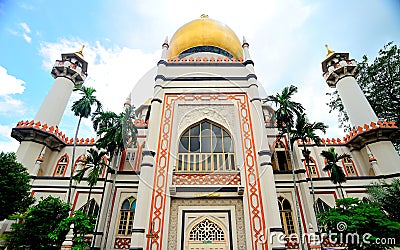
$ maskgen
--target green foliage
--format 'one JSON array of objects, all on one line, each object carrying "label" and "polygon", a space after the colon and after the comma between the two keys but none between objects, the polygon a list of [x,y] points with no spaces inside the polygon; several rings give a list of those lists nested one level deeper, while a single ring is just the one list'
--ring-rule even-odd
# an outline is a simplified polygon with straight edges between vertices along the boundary
[{"label": "green foliage", "polygon": [[291,136],[291,139],[292,143],[297,140],[300,140],[305,144],[309,138],[311,140],[316,144],[319,145],[321,142],[321,138],[315,133],[319,130],[324,133],[326,133],[326,129],[329,127],[325,125],[325,124],[321,122],[317,122],[311,123],[309,122],[305,113],[301,113],[297,115],[296,120],[294,127],[289,129],[289,132]]},{"label": "green foliage", "polygon": [[60,222],[58,226],[54,231],[49,234],[49,237],[54,240],[60,240],[65,241],[65,236],[69,231],[73,224],[73,237],[72,241],[73,243],[72,250],[81,250],[85,249],[90,246],[88,242],[85,241],[85,235],[93,233],[94,228],[95,224],[95,218],[92,216],[84,214],[82,211],[76,210],[78,211],[74,211],[72,217],[69,217]]},{"label": "green foliage", "polygon": [[[336,199],[336,207],[331,209],[324,213],[318,215],[320,223],[325,226],[323,232],[330,236],[332,240],[343,243],[347,243],[348,249],[387,249],[394,246],[394,244],[381,244],[384,240],[391,238],[397,240],[394,242],[400,242],[399,234],[400,232],[400,224],[391,220],[381,211],[381,207],[379,203],[364,203],[356,198]],[[355,236],[357,234],[359,238],[358,241]]]},{"label": "green foliage", "polygon": [[325,150],[321,152],[321,154],[326,160],[326,164],[324,168],[323,167],[323,171],[330,171],[330,177],[331,181],[335,184],[346,182],[346,176],[341,166],[337,165],[337,162],[341,160],[346,158],[347,159],[352,157],[344,152],[342,155],[338,155],[333,147],[332,147],[327,150],[326,152]]},{"label": "green foliage", "polygon": [[[390,42],[380,50],[378,55],[373,62],[370,63],[368,57],[364,55],[361,62],[358,63],[359,74],[357,77],[357,81],[364,93],[367,99],[380,120],[394,121],[400,127],[400,47]],[[348,130],[350,127],[349,122],[349,118],[345,110],[337,91],[332,92],[334,93],[327,93],[330,97],[330,101],[326,104],[330,107],[330,111],[335,110],[339,111],[339,124]],[[399,138],[397,138],[395,142],[399,150]]]},{"label": "green foliage", "polygon": [[9,216],[15,213],[19,213],[23,212],[33,203],[34,199],[30,195],[30,178],[26,168],[21,164],[16,161],[16,157],[15,153],[6,153],[0,152],[0,209],[0,221],[5,219]]},{"label": "green foliage", "polygon": [[12,224],[12,231],[6,238],[6,243],[9,249],[30,249],[34,250],[47,249],[60,249],[62,243],[65,239],[50,239],[49,234],[56,229],[61,221],[68,217],[69,209],[69,205],[61,201],[60,199],[51,196],[40,200],[38,204],[30,207],[25,213],[13,218],[18,219],[18,223]]},{"label": "green foliage", "polygon": [[299,103],[292,101],[292,97],[297,91],[297,87],[292,85],[284,88],[281,93],[277,93],[276,95],[271,95],[262,101],[267,102],[271,102],[275,104],[279,108],[275,112],[275,120],[276,118],[278,128],[282,131],[285,126],[292,127],[294,122],[295,115],[298,115],[304,111],[303,106]]},{"label": "green foliage", "polygon": [[374,183],[367,187],[367,193],[370,200],[376,202],[380,203],[384,210],[392,220],[396,221],[400,223],[400,179],[394,179],[390,185],[383,181],[379,183]]},{"label": "green foliage", "polygon": [[92,111],[92,106],[95,105],[96,107],[96,112],[100,111],[102,107],[102,104],[98,101],[94,95],[96,91],[94,88],[82,86],[81,86],[74,88],[74,91],[79,91],[81,95],[81,98],[73,103],[71,109],[74,113],[75,116],[83,118],[87,118],[91,115]]},{"label": "green foliage", "polygon": [[88,185],[92,187],[97,184],[98,179],[104,168],[107,167],[103,157],[107,153],[104,151],[99,151],[93,148],[88,149],[88,153],[84,163],[86,166],[85,168],[78,170],[76,174],[73,178],[79,182],[82,180],[86,172],[90,170],[87,181]]},{"label": "green foliage", "polygon": [[98,112],[94,113],[93,118],[93,126],[97,133],[100,138],[96,141],[96,146],[101,149],[106,149],[111,158],[116,152],[122,152],[128,145],[136,143],[137,130],[133,123],[134,115],[133,108],[127,107],[118,115],[114,113],[109,111],[105,112]]}]

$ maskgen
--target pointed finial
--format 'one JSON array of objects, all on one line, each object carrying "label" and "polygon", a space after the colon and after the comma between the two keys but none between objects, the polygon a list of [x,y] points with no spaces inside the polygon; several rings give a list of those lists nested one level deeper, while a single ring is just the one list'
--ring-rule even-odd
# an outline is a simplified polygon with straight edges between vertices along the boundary
[{"label": "pointed finial", "polygon": [[331,50],[328,46],[328,44],[325,44],[326,50],[327,48],[327,53],[326,57],[328,57],[334,53],[336,51]]},{"label": "pointed finial", "polygon": [[85,45],[82,45],[81,50],[77,52],[75,52],[83,57],[83,50],[85,47]]},{"label": "pointed finial", "polygon": [[202,18],[208,18],[209,16],[207,14],[203,14],[199,17]]}]

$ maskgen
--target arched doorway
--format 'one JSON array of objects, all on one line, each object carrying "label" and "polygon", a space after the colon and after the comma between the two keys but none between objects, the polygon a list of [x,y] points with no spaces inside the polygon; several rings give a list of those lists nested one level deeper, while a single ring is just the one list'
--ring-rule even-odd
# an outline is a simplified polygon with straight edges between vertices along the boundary
[{"label": "arched doorway", "polygon": [[204,218],[197,223],[189,229],[186,235],[186,245],[185,249],[192,250],[229,250],[229,241],[228,236],[221,226],[215,222],[208,218]]}]

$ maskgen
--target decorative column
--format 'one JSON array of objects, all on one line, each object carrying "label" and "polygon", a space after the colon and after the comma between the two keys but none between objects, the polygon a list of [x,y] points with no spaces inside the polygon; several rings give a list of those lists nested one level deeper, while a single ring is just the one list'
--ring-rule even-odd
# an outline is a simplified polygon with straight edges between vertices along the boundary
[{"label": "decorative column", "polygon": [[[55,79],[53,84],[37,113],[34,118],[34,123],[39,122],[42,124],[47,124],[48,127],[54,126],[56,128],[59,124],[63,115],[72,92],[74,86],[83,84],[83,83],[87,76],[87,62],[83,59],[82,50],[81,51],[74,53],[61,54],[61,60],[56,60],[51,72],[51,74]],[[28,168],[29,173],[33,173],[35,163],[37,157],[40,153],[43,145],[47,145],[49,135],[42,131],[31,129],[30,133],[26,133],[22,136],[19,134],[15,137],[18,128],[13,128],[12,136],[21,142],[16,154],[19,161]]]},{"label": "decorative column", "polygon": [[364,149],[367,144],[375,160],[374,169],[375,175],[396,173],[398,169],[400,158],[393,145],[390,140],[393,135],[399,131],[398,128],[385,128],[375,126],[378,121],[378,118],[364,95],[355,78],[358,73],[357,64],[354,59],[349,59],[349,53],[338,53],[331,50],[326,46],[328,52],[327,57],[322,63],[323,76],[329,86],[337,90],[350,119],[351,123],[360,133],[349,141],[347,145],[352,150],[360,150],[364,158],[369,159],[368,153]]},{"label": "decorative column", "polygon": [[259,95],[257,79],[254,69],[254,63],[250,56],[249,45],[243,36],[243,43],[242,45],[244,57],[244,61],[243,63],[249,72],[249,77],[248,81],[249,87],[247,92],[250,102],[251,119],[253,123],[254,140],[256,149],[259,152],[257,156],[258,160],[259,175],[261,192],[262,193],[263,213],[266,220],[267,235],[260,235],[260,244],[268,245],[268,249],[285,249],[285,247],[280,240],[280,235],[284,232],[281,224],[278,203],[272,166],[271,161],[271,153],[269,149],[267,140],[265,135],[267,134],[265,126],[265,122],[262,107],[262,101]]},{"label": "decorative column", "polygon": [[[155,161],[154,157],[157,151],[157,145],[159,134],[159,126],[161,123],[162,103],[164,91],[163,91],[162,86],[165,82],[160,78],[156,77],[153,98],[151,102],[149,119],[148,124],[148,131],[146,141],[146,149],[143,150],[143,158],[140,170],[140,180],[137,195],[137,203],[134,220],[130,250],[142,250],[147,248],[149,246],[146,245],[148,237],[157,237],[157,236],[148,231],[149,219],[149,214],[151,204],[152,190],[154,179],[154,175]],[[162,46],[162,55],[161,59],[158,63],[157,75],[162,75],[166,66],[166,62],[168,51],[168,40],[167,37]]]}]

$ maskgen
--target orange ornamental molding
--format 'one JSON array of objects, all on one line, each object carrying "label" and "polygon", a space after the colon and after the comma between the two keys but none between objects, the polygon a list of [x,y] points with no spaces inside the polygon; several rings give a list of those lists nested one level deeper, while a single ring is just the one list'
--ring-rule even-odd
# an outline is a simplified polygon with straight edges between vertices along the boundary
[{"label": "orange ornamental molding", "polygon": [[173,123],[175,101],[188,101],[230,100],[237,103],[238,111],[238,116],[241,134],[241,142],[243,146],[243,150],[244,162],[243,167],[244,183],[246,195],[244,196],[248,205],[247,214],[250,220],[250,232],[249,239],[254,250],[267,250],[267,244],[261,240],[261,235],[267,235],[266,219],[264,216],[264,212],[257,159],[248,97],[245,93],[220,93],[216,94],[204,93],[185,93],[179,94],[176,93],[172,94],[165,94],[163,104],[157,153],[155,157],[155,170],[148,228],[148,232],[153,232],[157,237],[147,240],[147,250],[159,250],[163,249],[163,242],[165,222],[169,218],[165,218],[167,209],[166,205],[169,174],[171,166],[170,159],[171,138]]},{"label": "orange ornamental molding", "polygon": [[174,172],[172,179],[172,184],[175,185],[240,185],[240,174],[238,173],[213,173],[197,174],[175,173]]},{"label": "orange ornamental molding", "polygon": [[[63,132],[58,129],[58,127],[50,126],[50,127],[46,124],[41,124],[41,122],[32,120],[30,121],[26,120],[26,121],[21,120],[23,121],[18,122],[16,127],[14,128],[17,129],[26,129],[31,128],[42,131],[55,136],[67,145],[71,145],[75,144],[73,138],[70,138],[66,136]],[[94,145],[96,139],[92,138],[77,138],[77,140],[76,144],[79,145]],[[134,125],[139,128],[147,128],[148,124],[148,121],[144,121],[143,119],[135,119],[134,121]]]},{"label": "orange ornamental molding", "polygon": [[167,61],[169,63],[243,63],[243,58],[238,58],[218,57],[216,58],[212,57],[208,58],[208,57],[201,58],[199,57],[193,58],[195,57],[184,58],[180,59],[179,57],[174,57],[176,58],[168,58]]},{"label": "orange ornamental molding", "polygon": [[[337,138],[326,138],[321,139],[321,144],[324,145],[345,145],[349,143],[356,137],[359,135],[372,131],[380,129],[390,129],[395,130],[399,129],[396,125],[396,123],[392,121],[389,122],[385,121],[378,121],[377,123],[373,122],[372,121],[369,125],[365,123],[363,127],[359,126],[350,131],[343,139]],[[306,144],[310,145],[315,143],[311,140],[307,140]],[[297,144],[299,145],[303,145],[303,142],[301,140],[297,140]]]}]

